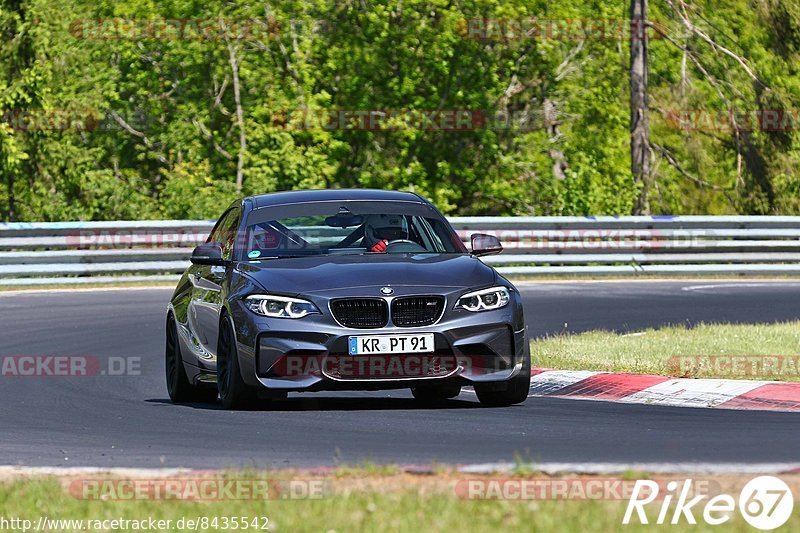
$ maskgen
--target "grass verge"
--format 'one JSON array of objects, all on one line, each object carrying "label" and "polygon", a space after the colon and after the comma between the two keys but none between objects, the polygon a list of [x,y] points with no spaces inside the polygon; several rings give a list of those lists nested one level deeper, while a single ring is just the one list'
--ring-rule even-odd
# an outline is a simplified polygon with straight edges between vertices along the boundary
[{"label": "grass verge", "polygon": [[533,366],[566,370],[570,369],[653,374],[681,377],[800,381],[800,321],[774,324],[738,325],[703,324],[690,328],[680,326],[646,330],[625,334],[602,331],[554,336],[533,341],[531,347]]},{"label": "grass verge", "polygon": [[[0,519],[24,519],[36,525],[41,515],[53,520],[83,520],[84,531],[88,520],[170,520],[159,527],[165,531],[210,530],[234,530],[222,526],[224,520],[240,520],[239,530],[252,531],[470,531],[550,531],[567,532],[631,530],[642,531],[651,529],[661,507],[661,500],[645,508],[651,525],[641,525],[636,518],[630,526],[622,526],[628,495],[613,495],[627,478],[622,476],[616,478],[519,476],[469,476],[448,472],[431,475],[362,473],[358,476],[337,477],[334,473],[322,476],[331,488],[322,498],[310,500],[228,499],[213,501],[193,501],[144,498],[133,501],[79,497],[70,488],[77,479],[19,479],[0,483]],[[506,499],[469,499],[463,489],[466,483],[483,483],[477,494],[491,494],[490,486],[537,486],[550,494],[554,483],[567,479],[570,488],[554,499],[553,495]],[[724,493],[737,495],[732,489],[740,490],[746,480],[728,482],[706,479],[706,486],[724,489]],[[734,513],[724,531],[750,531],[740,513]],[[719,530],[702,522],[702,503],[694,514],[699,523],[690,529],[700,532]],[[61,523],[40,530],[61,531],[78,531],[79,524]],[[600,499],[585,491],[592,480],[612,489],[602,489]],[[800,514],[795,513],[784,529],[800,531]],[[661,525],[662,529],[683,531],[688,526],[683,518],[678,526]],[[270,474],[270,479],[286,480],[297,479],[286,473]],[[206,527],[193,528],[188,522],[205,520]],[[231,472],[225,478],[234,481],[244,474]],[[109,530],[133,530],[129,524]],[[253,479],[255,472],[237,479]],[[249,525],[246,529],[240,525],[245,517]],[[786,479],[796,487],[796,480]],[[258,527],[252,527],[254,518]]]}]

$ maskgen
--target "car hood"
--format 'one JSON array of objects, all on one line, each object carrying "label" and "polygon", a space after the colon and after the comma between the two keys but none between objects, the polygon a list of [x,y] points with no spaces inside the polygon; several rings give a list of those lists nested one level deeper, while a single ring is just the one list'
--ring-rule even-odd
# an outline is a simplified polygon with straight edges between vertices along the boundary
[{"label": "car hood", "polygon": [[340,255],[277,259],[239,263],[238,267],[241,272],[253,278],[268,291],[287,294],[307,294],[361,287],[384,286],[472,287],[493,284],[496,280],[495,270],[470,255],[446,254],[367,254],[363,255]]}]

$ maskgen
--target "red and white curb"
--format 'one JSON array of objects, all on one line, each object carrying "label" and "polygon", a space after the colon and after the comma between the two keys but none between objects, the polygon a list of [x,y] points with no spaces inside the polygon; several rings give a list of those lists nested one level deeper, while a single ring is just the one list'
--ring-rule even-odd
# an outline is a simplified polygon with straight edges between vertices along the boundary
[{"label": "red and white curb", "polygon": [[538,368],[532,371],[529,396],[540,396],[609,401],[624,403],[687,407],[783,411],[800,411],[800,382],[777,382],[748,380],[671,378],[663,376],[585,371],[564,371]]}]

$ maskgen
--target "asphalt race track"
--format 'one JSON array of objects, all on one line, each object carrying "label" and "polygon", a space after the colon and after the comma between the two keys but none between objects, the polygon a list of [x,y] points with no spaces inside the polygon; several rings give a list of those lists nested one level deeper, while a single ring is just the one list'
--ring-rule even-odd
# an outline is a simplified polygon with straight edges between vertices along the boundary
[{"label": "asphalt race track", "polygon": [[[295,395],[262,411],[226,412],[214,405],[175,406],[168,402],[163,381],[163,320],[170,289],[124,291],[0,294],[0,344],[2,356],[82,355],[96,357],[103,368],[108,358],[142,358],[140,375],[79,377],[44,377],[0,376],[0,465],[138,467],[314,466],[366,460],[404,464],[496,462],[523,459],[538,461],[673,462],[774,462],[798,460],[799,414],[661,407],[585,401],[531,398],[524,405],[500,409],[482,408],[468,392],[438,409],[419,409],[406,391],[387,393],[324,393]],[[613,329],[624,331],[670,323],[783,321],[800,318],[800,282],[680,282],[570,282],[525,284],[526,317],[534,337],[566,330]]]}]

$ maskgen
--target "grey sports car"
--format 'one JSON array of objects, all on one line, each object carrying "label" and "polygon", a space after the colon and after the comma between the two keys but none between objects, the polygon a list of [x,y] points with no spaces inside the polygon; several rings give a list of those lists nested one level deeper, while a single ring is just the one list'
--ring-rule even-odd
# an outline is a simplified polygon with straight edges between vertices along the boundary
[{"label": "grey sports car", "polygon": [[344,390],[377,390],[407,388],[422,402],[438,402],[459,396],[462,386],[472,386],[481,404],[501,407],[525,401],[529,390],[531,361],[520,293],[511,283],[477,258],[503,250],[498,239],[490,235],[471,235],[471,253],[441,213],[428,201],[414,193],[374,190],[317,190],[285,192],[247,197],[233,203],[221,216],[205,243],[197,247],[169,303],[166,324],[166,379],[170,398],[175,402],[212,401],[218,396],[225,409],[243,408],[260,399],[285,398],[288,392]]}]

